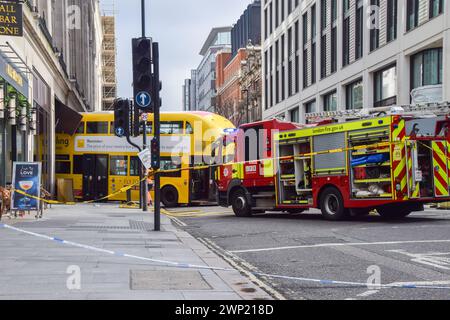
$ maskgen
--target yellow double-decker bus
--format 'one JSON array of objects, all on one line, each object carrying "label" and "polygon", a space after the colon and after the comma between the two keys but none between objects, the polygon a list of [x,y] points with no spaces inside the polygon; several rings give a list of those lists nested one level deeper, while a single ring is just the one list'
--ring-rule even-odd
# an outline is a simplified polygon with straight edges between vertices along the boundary
[{"label": "yellow double-decker bus", "polygon": [[[82,114],[82,121],[74,135],[62,134],[56,134],[56,176],[59,181],[69,181],[75,200],[96,200],[115,193],[124,187],[133,185],[139,182],[141,164],[138,155],[138,150],[127,142],[126,138],[119,138],[114,135],[114,114],[110,112]],[[211,202],[215,202],[215,189],[213,184],[214,168],[199,170],[192,170],[191,168],[209,163],[211,152],[211,144],[228,129],[234,128],[233,124],[228,120],[218,115],[205,112],[161,113],[161,170],[172,170],[172,172],[161,173],[161,201],[167,207]],[[108,199],[114,201],[139,201],[140,194],[138,185],[127,194],[119,194]],[[152,139],[153,117],[149,115],[147,126],[148,142]],[[142,136],[130,139],[136,144],[142,147]],[[173,169],[182,169],[177,172]]]}]

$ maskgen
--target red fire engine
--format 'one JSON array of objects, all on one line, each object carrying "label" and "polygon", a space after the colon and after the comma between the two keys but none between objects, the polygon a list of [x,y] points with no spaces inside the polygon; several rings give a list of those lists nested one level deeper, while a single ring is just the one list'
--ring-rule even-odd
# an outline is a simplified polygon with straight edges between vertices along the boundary
[{"label": "red fire engine", "polygon": [[315,114],[308,115],[309,119],[321,119],[316,124],[303,126],[274,120],[244,125],[235,132],[225,136],[215,146],[216,158],[221,164],[216,172],[219,205],[232,208],[236,216],[246,216],[267,211],[281,211],[296,213],[312,208],[320,208],[325,219],[342,220],[351,215],[365,215],[376,209],[381,216],[387,218],[403,218],[415,211],[422,211],[424,203],[450,201],[448,147],[450,142],[449,123],[450,106],[446,104],[437,106],[392,108]]}]

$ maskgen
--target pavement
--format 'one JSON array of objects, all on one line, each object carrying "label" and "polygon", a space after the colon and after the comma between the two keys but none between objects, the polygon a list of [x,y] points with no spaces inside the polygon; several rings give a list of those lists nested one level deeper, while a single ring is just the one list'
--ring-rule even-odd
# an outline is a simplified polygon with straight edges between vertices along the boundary
[{"label": "pavement", "polygon": [[450,288],[450,211],[427,208],[425,212],[414,213],[406,219],[397,221],[386,221],[376,215],[340,222],[332,222],[323,220],[318,210],[311,210],[302,214],[294,215],[275,213],[260,214],[249,218],[236,218],[230,209],[212,207],[199,209],[190,215],[177,209],[171,210],[181,228],[199,239],[215,252],[232,263],[236,268],[240,267],[250,272],[284,276],[289,278],[256,277],[268,286],[287,299],[294,300],[304,299],[321,300],[383,300],[387,299],[404,300],[450,300],[450,289],[407,289],[403,288],[383,289],[361,286],[357,287],[345,284],[318,283],[311,281],[304,281],[298,278],[365,283],[379,283],[391,285],[400,285],[433,286]]},{"label": "pavement", "polygon": [[[97,205],[57,206],[45,212],[44,219],[36,220],[33,215],[17,219],[4,218],[0,223],[12,226],[18,230],[0,228],[0,300],[33,300],[37,299],[52,300],[134,299],[141,300],[270,300],[274,298],[284,298],[274,291],[269,294],[270,288],[258,280],[244,275],[240,269],[236,269],[203,243],[195,239],[188,233],[173,225],[170,218],[162,216],[162,232],[153,232],[153,213],[144,214],[139,210],[119,209],[117,204],[101,204]],[[229,271],[188,268],[152,262],[147,259],[150,259],[237,270]],[[101,250],[110,250],[120,254],[109,254]],[[44,239],[42,235],[50,237],[55,240]],[[122,254],[136,256],[131,258]]]}]

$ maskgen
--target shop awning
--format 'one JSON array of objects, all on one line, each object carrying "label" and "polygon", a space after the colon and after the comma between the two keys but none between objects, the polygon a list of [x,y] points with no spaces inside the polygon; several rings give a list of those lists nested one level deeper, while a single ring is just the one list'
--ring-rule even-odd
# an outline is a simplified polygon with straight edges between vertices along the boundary
[{"label": "shop awning", "polygon": [[55,132],[61,134],[65,134],[74,135],[82,120],[82,115],[67,106],[57,99],[55,99]]}]

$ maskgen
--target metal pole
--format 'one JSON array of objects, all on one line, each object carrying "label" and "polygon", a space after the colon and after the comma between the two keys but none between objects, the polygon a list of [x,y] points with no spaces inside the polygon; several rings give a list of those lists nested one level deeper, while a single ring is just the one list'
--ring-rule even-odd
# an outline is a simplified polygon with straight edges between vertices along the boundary
[{"label": "metal pole", "polygon": [[146,35],[146,27],[145,10],[145,0],[141,0],[141,9],[142,25],[142,37],[145,37]]},{"label": "metal pole", "polygon": [[[146,179],[142,183],[142,188],[143,192],[142,199],[143,197],[143,202],[142,209],[143,207],[143,212],[148,212],[148,184]],[[141,0],[141,6],[142,28],[142,36],[144,39],[146,32],[146,27],[145,6],[145,0]],[[147,150],[147,122],[144,118],[143,125],[143,150]],[[143,164],[142,169],[143,173],[143,177],[147,177],[147,172]]]},{"label": "metal pole", "polygon": [[[152,47],[153,55],[154,87],[153,95],[155,100],[154,105],[154,138],[160,143],[160,105],[161,101],[160,100],[159,85],[160,81],[159,72],[159,48],[158,43],[154,42]],[[154,178],[154,188],[155,192],[154,207],[154,231],[160,231],[161,225],[161,204],[160,181],[160,175],[157,171]],[[158,159],[160,155],[160,147],[158,153]]]}]

